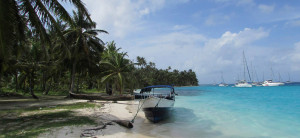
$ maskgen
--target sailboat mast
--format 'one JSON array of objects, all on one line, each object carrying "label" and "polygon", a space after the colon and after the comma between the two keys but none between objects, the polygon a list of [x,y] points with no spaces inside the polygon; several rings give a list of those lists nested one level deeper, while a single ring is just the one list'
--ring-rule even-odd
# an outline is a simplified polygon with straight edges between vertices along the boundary
[{"label": "sailboat mast", "polygon": [[221,72],[221,75],[222,83],[226,83],[224,81],[223,75],[223,72]]},{"label": "sailboat mast", "polygon": [[273,81],[274,77],[274,73],[272,68],[272,64],[271,67],[271,78]]},{"label": "sailboat mast", "polygon": [[255,77],[256,75],[257,82],[259,82],[258,76],[256,70],[254,66]]},{"label": "sailboat mast", "polygon": [[243,52],[243,59],[244,71],[244,80],[246,80],[246,70],[245,59],[244,50]]},{"label": "sailboat mast", "polygon": [[278,73],[279,77],[279,82],[281,82],[281,77],[280,73]]},{"label": "sailboat mast", "polygon": [[[249,69],[247,65],[247,63],[244,52],[243,50],[243,54],[245,63],[247,70],[250,81],[251,83],[252,81],[250,74]],[[245,67],[244,66],[244,68],[245,68]],[[244,74],[245,74],[245,73],[244,72]]]},{"label": "sailboat mast", "polygon": [[254,83],[254,70],[252,65],[252,61],[251,64],[251,75],[253,79],[252,83],[253,81]]}]

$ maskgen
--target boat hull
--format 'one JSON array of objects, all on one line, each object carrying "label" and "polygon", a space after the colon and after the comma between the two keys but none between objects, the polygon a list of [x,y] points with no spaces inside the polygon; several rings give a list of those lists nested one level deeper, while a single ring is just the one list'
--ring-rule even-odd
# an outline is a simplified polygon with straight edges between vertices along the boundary
[{"label": "boat hull", "polygon": [[174,105],[175,100],[173,99],[169,99],[154,97],[149,97],[145,99],[144,98],[143,108],[142,108],[144,112],[147,119],[155,123],[165,119],[169,117]]},{"label": "boat hull", "polygon": [[152,122],[156,123],[169,117],[173,108],[171,107],[151,107],[147,108],[143,108],[143,110],[145,114],[146,118]]},{"label": "boat hull", "polygon": [[219,84],[219,87],[227,87],[229,85],[225,84]]},{"label": "boat hull", "polygon": [[280,86],[285,84],[283,83],[277,82],[273,82],[271,83],[267,83],[261,84],[264,86]]},{"label": "boat hull", "polygon": [[236,84],[235,87],[252,87],[252,85],[250,84]]}]

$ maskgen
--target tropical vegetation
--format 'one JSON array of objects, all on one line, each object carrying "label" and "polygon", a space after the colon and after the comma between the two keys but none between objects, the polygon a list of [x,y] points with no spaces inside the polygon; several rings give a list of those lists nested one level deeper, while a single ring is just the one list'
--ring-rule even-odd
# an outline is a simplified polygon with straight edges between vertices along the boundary
[{"label": "tropical vegetation", "polygon": [[23,94],[28,94],[37,99],[42,95],[55,94],[60,93],[64,95],[83,92],[102,92],[106,89],[108,94],[122,94],[127,92],[131,92],[136,88],[140,88],[148,85],[165,84],[171,84],[176,86],[191,85],[198,85],[198,81],[195,73],[191,70],[180,71],[175,69],[171,72],[171,66],[167,69],[158,69],[153,62],[147,63],[144,57],[137,57],[136,63],[130,60],[126,52],[121,52],[122,49],[117,47],[114,41],[105,44],[98,36],[99,33],[109,34],[107,31],[96,28],[96,23],[91,20],[90,15],[81,0],[60,0],[63,2],[69,2],[77,8],[73,12],[72,16],[66,11],[59,1],[55,0],[0,0],[0,92],[10,92],[12,91]]}]

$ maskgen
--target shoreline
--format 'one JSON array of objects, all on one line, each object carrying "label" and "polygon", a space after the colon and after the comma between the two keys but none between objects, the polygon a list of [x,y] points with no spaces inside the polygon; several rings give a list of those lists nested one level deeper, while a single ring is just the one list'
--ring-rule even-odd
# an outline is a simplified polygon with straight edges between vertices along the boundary
[{"label": "shoreline", "polygon": [[[85,115],[95,119],[98,124],[97,126],[91,126],[87,125],[79,126],[67,126],[60,128],[56,128],[41,134],[37,137],[80,137],[81,133],[89,134],[93,137],[113,137],[117,138],[128,137],[137,137],[141,138],[154,137],[158,135],[153,135],[145,134],[143,133],[147,133],[147,127],[148,125],[152,126],[155,125],[148,121],[145,117],[144,113],[140,110],[135,119],[133,125],[134,127],[130,129],[126,128],[115,123],[111,125],[107,125],[105,129],[87,131],[83,131],[84,129],[88,129],[97,127],[109,122],[112,120],[127,120],[131,121],[136,113],[139,102],[140,101],[134,100],[129,101],[118,101],[116,104],[111,101],[94,101],[104,104],[100,109],[94,109],[87,111],[90,109],[83,109],[77,110],[79,114]],[[141,125],[147,125],[145,127]]]},{"label": "shoreline", "polygon": [[[27,118],[37,118],[46,119],[48,115],[59,113],[71,113],[66,116],[48,117],[52,120],[46,120],[46,122],[41,122],[35,126],[44,126],[49,128],[38,128],[27,126],[24,128],[10,124],[11,127],[16,127],[18,134],[16,135],[22,135],[33,134],[39,131],[44,131],[36,135],[36,137],[47,138],[59,138],[63,137],[67,138],[80,137],[113,137],[117,138],[130,137],[146,138],[151,137],[175,137],[181,134],[175,127],[174,131],[172,127],[172,121],[165,121],[157,123],[153,123],[146,119],[144,112],[140,110],[135,119],[131,129],[121,126],[111,120],[124,120],[131,121],[136,114],[139,103],[139,100],[121,101],[115,103],[112,101],[108,101],[96,100],[92,102],[93,107],[68,109],[69,105],[73,107],[77,105],[87,105],[88,107],[89,100],[76,100],[78,99],[47,101],[49,100],[41,101],[23,99],[17,100],[18,102],[2,99],[0,103],[2,105],[0,109],[9,110],[11,109],[15,111],[23,110],[20,115],[14,114],[1,114],[4,115],[10,115],[5,119],[14,118],[18,119]],[[74,118],[81,119],[77,121],[81,121],[82,117],[87,119],[88,118],[95,123],[78,123],[74,120],[70,125],[62,125],[58,127],[49,127],[46,125],[60,124],[60,122],[65,122]],[[103,129],[93,130],[85,130],[88,129],[93,129],[105,126],[107,127]],[[12,134],[14,130],[10,130],[3,135]],[[7,128],[4,126],[0,126],[0,132]],[[25,124],[31,121],[25,120]],[[104,125],[111,122],[112,125]],[[39,123],[39,121],[32,121],[35,123]],[[50,109],[55,107],[59,107],[56,109]],[[67,108],[58,108],[64,106]],[[35,110],[30,111],[31,109]]]}]

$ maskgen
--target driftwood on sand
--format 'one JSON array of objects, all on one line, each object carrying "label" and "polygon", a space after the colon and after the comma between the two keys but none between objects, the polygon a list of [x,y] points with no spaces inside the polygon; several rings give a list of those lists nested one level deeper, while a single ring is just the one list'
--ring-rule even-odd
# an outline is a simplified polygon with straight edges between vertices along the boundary
[{"label": "driftwood on sand", "polygon": [[112,120],[111,122],[105,123],[101,126],[100,126],[93,128],[85,129],[84,128],[83,133],[81,133],[80,137],[94,137],[94,133],[90,132],[93,131],[97,131],[103,129],[105,129],[107,125],[113,125],[112,122],[114,122],[120,125],[121,126],[128,128],[133,128],[133,124],[130,121],[126,120]]},{"label": "driftwood on sand", "polygon": [[132,122],[131,122],[127,120],[114,120],[112,121],[124,127],[129,128],[133,128],[133,126]]},{"label": "driftwood on sand", "polygon": [[93,128],[85,129],[84,131],[96,130],[105,129],[107,125],[113,125],[112,122],[114,122],[120,125],[121,126],[128,128],[133,128],[133,125],[130,121],[126,120],[112,120],[111,122],[105,123],[101,126],[100,126]]},{"label": "driftwood on sand", "polygon": [[79,99],[94,100],[100,100],[115,101],[122,101],[133,100],[134,98],[134,96],[132,95],[118,95],[112,96],[108,95],[92,94],[80,94],[70,93],[70,98]]}]

